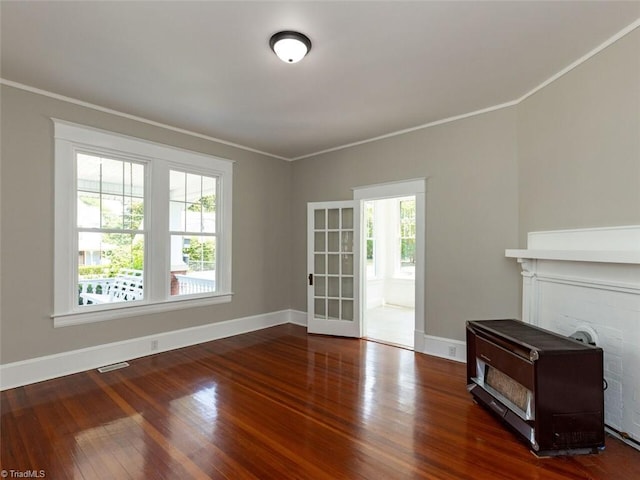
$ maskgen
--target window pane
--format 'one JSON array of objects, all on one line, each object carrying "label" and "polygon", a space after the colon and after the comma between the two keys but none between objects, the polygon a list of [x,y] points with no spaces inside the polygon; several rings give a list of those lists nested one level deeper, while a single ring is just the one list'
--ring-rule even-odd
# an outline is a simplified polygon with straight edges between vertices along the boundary
[{"label": "window pane", "polygon": [[375,240],[374,235],[375,221],[374,223],[375,215],[375,202],[367,202],[364,204],[366,224],[366,262],[367,278],[374,278],[376,273],[374,256],[375,254]]},{"label": "window pane", "polygon": [[353,278],[349,277],[345,277],[340,281],[342,282],[341,297],[346,298],[354,298],[353,295]]},{"label": "window pane", "polygon": [[200,203],[196,203],[192,204],[187,204],[186,213],[186,231],[191,232],[198,232],[202,231],[201,218],[201,207]]},{"label": "window pane", "polygon": [[77,207],[77,224],[79,227],[90,228],[99,228],[101,223],[100,208],[100,195],[95,193],[83,192],[78,192]]},{"label": "window pane", "polygon": [[104,194],[101,197],[101,211],[102,215],[101,222],[101,227],[106,228],[121,229],[125,228],[123,225],[124,201],[124,197]]},{"label": "window pane", "polygon": [[136,163],[131,163],[131,196],[138,197],[141,201],[144,197],[144,165]]},{"label": "window pane", "polygon": [[78,154],[76,163],[78,196],[77,197],[77,225],[82,228],[94,228],[127,229],[135,230],[143,228],[144,206],[144,166],[136,163],[100,157],[84,154]]},{"label": "window pane", "polygon": [[326,277],[318,275],[316,275],[313,280],[314,282],[314,294],[315,296],[324,297],[326,294]]},{"label": "window pane", "polygon": [[139,300],[143,298],[144,237],[142,234],[124,234],[84,232],[78,232],[78,305],[86,305]]},{"label": "window pane", "polygon": [[[126,230],[138,230],[143,228],[144,212],[144,166],[137,163],[79,153],[76,157],[77,186],[76,221],[79,228]],[[131,301],[143,299],[144,235],[126,232],[89,232],[81,231],[77,233],[78,249],[78,273],[77,284],[79,305],[87,305]]]},{"label": "window pane", "polygon": [[215,212],[209,212],[203,211],[202,216],[202,233],[216,233],[216,217]]},{"label": "window pane", "polygon": [[328,228],[331,229],[339,229],[340,225],[340,219],[339,215],[340,213],[339,209],[330,209],[327,211],[328,219]]},{"label": "window pane", "polygon": [[339,277],[328,277],[328,283],[327,296],[332,297],[338,297],[340,296],[339,287],[339,281],[340,283]]},{"label": "window pane", "polygon": [[199,202],[202,195],[202,176],[198,175],[191,174],[187,174],[186,195],[186,202]]},{"label": "window pane", "polygon": [[342,303],[342,320],[349,320],[349,321],[353,320],[354,316],[353,315],[353,301],[349,300],[342,300],[341,305]]},{"label": "window pane", "polygon": [[193,236],[171,235],[171,295],[184,295],[211,292],[216,292],[216,238],[212,236]]},{"label": "window pane", "polygon": [[339,232],[328,232],[328,251],[331,252],[338,252],[339,250],[340,245]]},{"label": "window pane", "polygon": [[184,202],[185,198],[186,177],[184,172],[170,170],[170,200],[180,201]]},{"label": "window pane", "polygon": [[204,176],[202,180],[202,197],[215,197],[216,193],[217,183],[217,179],[214,177],[208,177]]},{"label": "window pane", "polygon": [[341,228],[346,229],[352,229],[353,227],[353,209],[351,208],[344,208],[346,209],[342,209],[342,223]]},{"label": "window pane", "polygon": [[415,255],[416,207],[415,200],[402,200],[400,203],[400,272],[407,275],[413,275],[415,271]]},{"label": "window pane", "polygon": [[185,223],[186,219],[185,210],[186,205],[184,202],[170,201],[170,230],[175,231],[185,231]]},{"label": "window pane", "polygon": [[212,233],[216,233],[216,204],[217,178],[175,171],[170,171],[170,178],[171,198],[170,215],[170,227],[171,231]]},{"label": "window pane", "polygon": [[335,319],[339,319],[340,317],[339,311],[340,309],[340,301],[335,299],[330,299],[327,301],[328,311],[327,313],[329,318]]},{"label": "window pane", "polygon": [[415,237],[415,200],[405,200],[400,202],[400,219],[401,237]]},{"label": "window pane", "polygon": [[140,230],[144,228],[143,222],[144,212],[144,204],[142,199],[134,197],[126,198],[125,207],[125,229]]},{"label": "window pane", "polygon": [[353,275],[353,255],[351,254],[343,254],[342,256],[341,254],[342,262],[342,272],[340,272],[344,275]]},{"label": "window pane", "polygon": [[338,255],[329,255],[327,256],[328,264],[328,273],[332,275],[337,275],[341,272],[339,270],[340,264],[339,266],[340,256]]},{"label": "window pane", "polygon": [[128,196],[132,196],[132,164],[128,163],[130,164],[125,164],[123,174],[123,191],[124,195]]},{"label": "window pane", "polygon": [[325,229],[325,210],[321,209],[319,209],[314,211],[314,229]]},{"label": "window pane", "polygon": [[315,232],[314,237],[314,251],[317,252],[324,252],[326,249],[326,242],[325,238],[326,238],[325,232]]},{"label": "window pane", "polygon": [[202,209],[202,231],[206,233],[216,233],[216,203],[217,199],[216,194],[216,189],[217,179],[212,177],[202,177],[202,195],[201,199]]},{"label": "window pane", "polygon": [[77,154],[77,187],[79,191],[92,192],[100,193],[101,160],[99,157],[83,154]]},{"label": "window pane", "polygon": [[374,202],[366,202],[365,205],[366,230],[366,238],[373,238],[374,221]]},{"label": "window pane", "polygon": [[353,232],[351,231],[343,231],[342,234],[342,240],[341,251],[344,252],[352,252],[353,250]]},{"label": "window pane", "polygon": [[401,239],[401,262],[402,266],[413,265],[415,264],[415,239]]},{"label": "window pane", "polygon": [[123,175],[124,167],[124,162],[105,158],[102,158],[102,172],[101,176],[102,192],[121,195],[124,195],[124,179]]}]

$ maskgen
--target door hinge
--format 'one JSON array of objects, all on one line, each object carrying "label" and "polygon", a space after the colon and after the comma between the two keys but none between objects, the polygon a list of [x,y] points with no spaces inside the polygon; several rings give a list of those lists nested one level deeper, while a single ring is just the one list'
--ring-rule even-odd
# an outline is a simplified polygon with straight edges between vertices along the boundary
[{"label": "door hinge", "polygon": [[311,272],[308,276],[308,281],[309,286],[313,286],[313,275]]}]

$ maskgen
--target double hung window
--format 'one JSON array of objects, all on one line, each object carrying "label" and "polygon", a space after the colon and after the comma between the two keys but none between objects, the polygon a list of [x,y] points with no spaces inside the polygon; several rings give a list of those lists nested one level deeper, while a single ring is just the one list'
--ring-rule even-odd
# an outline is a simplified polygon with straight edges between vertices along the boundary
[{"label": "double hung window", "polygon": [[179,272],[175,274],[171,290],[171,295],[182,295],[203,292],[214,292],[216,288],[215,280],[216,274],[216,203],[217,177],[195,174],[177,170],[170,170],[170,212],[171,254],[172,271]]},{"label": "double hung window", "polygon": [[54,325],[60,326],[193,306],[230,301],[231,289],[231,215],[232,161],[55,120],[55,250]]}]

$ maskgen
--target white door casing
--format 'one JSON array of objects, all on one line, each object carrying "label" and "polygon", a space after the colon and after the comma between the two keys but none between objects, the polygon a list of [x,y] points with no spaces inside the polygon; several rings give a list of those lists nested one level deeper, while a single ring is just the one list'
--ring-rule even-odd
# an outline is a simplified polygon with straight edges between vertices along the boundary
[{"label": "white door casing", "polygon": [[[407,196],[415,196],[416,204],[415,277],[415,312],[414,335],[414,351],[423,352],[425,348],[425,300],[426,264],[425,252],[426,232],[426,188],[427,178],[412,179],[357,187],[353,188],[353,198],[360,203],[364,201]],[[366,295],[363,290],[367,283],[361,281],[360,298],[365,299]]]}]

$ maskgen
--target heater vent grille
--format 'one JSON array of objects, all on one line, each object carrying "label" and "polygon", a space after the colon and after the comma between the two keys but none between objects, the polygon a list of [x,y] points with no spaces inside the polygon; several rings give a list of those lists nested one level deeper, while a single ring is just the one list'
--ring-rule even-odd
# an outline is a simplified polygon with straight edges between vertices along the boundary
[{"label": "heater vent grille", "polygon": [[129,366],[129,362],[122,362],[114,364],[105,366],[98,368],[98,372],[103,373],[109,372],[115,370],[127,367]]}]

